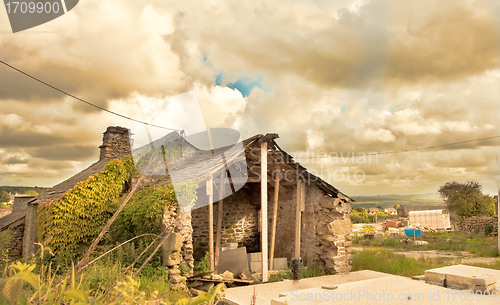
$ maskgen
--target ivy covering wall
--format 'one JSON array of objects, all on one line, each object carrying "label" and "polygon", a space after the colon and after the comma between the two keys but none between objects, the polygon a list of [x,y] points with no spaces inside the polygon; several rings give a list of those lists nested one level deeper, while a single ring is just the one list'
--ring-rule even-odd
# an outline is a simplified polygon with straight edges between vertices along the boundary
[{"label": "ivy covering wall", "polygon": [[171,184],[166,186],[160,186],[156,187],[152,186],[146,188],[135,193],[127,204],[117,220],[111,229],[112,237],[115,240],[123,241],[138,235],[148,233],[156,234],[160,233],[161,224],[163,213],[165,208],[175,203],[176,199],[174,189]]},{"label": "ivy covering wall", "polygon": [[176,194],[172,185],[160,186],[153,186],[147,187],[135,193],[127,204],[115,223],[111,227],[110,238],[112,242],[124,241],[138,235],[147,233],[158,234],[160,233],[163,214],[166,208],[174,205],[173,209],[183,208],[178,206],[177,199],[177,195],[185,201],[196,201],[197,197],[196,188],[199,186],[193,182],[181,184],[177,189],[180,194]]},{"label": "ivy covering wall", "polygon": [[37,216],[37,240],[52,249],[55,255],[65,257],[73,257],[81,252],[80,246],[87,246],[95,239],[104,225],[115,210],[123,186],[135,172],[134,164],[130,155],[123,158],[111,161],[106,165],[102,171],[77,184],[60,199],[38,207]]}]

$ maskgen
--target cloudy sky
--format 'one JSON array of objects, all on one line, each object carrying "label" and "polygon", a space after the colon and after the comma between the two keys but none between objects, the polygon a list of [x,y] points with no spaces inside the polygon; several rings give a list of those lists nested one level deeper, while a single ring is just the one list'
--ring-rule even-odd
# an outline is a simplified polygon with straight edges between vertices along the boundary
[{"label": "cloudy sky", "polygon": [[[496,193],[499,177],[499,138],[425,150],[360,159],[362,153],[406,150],[500,135],[500,2],[493,0],[443,0],[399,1],[395,0],[239,1],[212,0],[184,1],[84,0],[65,15],[36,28],[12,34],[5,9],[0,8],[0,59],[75,95],[113,111],[132,116],[170,97],[190,91],[195,91],[207,126],[236,128],[244,139],[257,133],[278,132],[281,147],[299,157],[301,162],[349,195],[435,193],[438,187],[448,181],[479,180],[488,194]],[[110,125],[130,126],[128,121],[90,107],[42,85],[4,66],[0,66],[0,185],[26,185],[51,186],[73,175],[97,160],[103,131]],[[314,158],[320,153],[341,157],[336,159]]]}]

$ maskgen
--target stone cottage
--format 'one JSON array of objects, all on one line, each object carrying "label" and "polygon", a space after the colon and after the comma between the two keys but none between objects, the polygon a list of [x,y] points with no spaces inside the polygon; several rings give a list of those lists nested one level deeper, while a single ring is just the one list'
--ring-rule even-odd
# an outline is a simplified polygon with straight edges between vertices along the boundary
[{"label": "stone cottage", "polygon": [[[153,170],[142,172],[146,175],[138,189],[151,185],[165,185],[174,182],[195,181],[198,186],[198,200],[189,203],[189,210],[172,207],[163,214],[163,228],[173,227],[177,237],[167,243],[180,249],[164,249],[164,262],[168,264],[174,279],[183,280],[178,275],[178,266],[184,262],[193,267],[193,254],[203,255],[207,251],[213,252],[208,241],[219,250],[220,244],[226,242],[236,242],[249,250],[267,252],[272,257],[285,257],[289,259],[300,256],[307,262],[318,264],[330,273],[347,272],[351,268],[350,213],[352,200],[333,186],[309,172],[278,146],[275,134],[257,135],[230,147],[222,147],[210,150],[199,149],[177,133],[171,133],[148,147],[156,147],[160,153],[152,156],[150,164]],[[60,198],[79,183],[100,172],[110,161],[131,154],[131,143],[129,130],[122,127],[108,127],[103,137],[103,143],[100,147],[100,160],[88,168],[31,200],[21,218],[24,224],[22,256],[32,256],[35,252],[37,206],[49,203]],[[127,192],[138,182],[138,176],[123,185],[123,193]],[[134,150],[136,167],[140,167],[142,160],[136,160],[137,156],[148,157],[148,152],[141,153],[141,149]],[[172,149],[168,149],[169,143],[176,143]],[[213,240],[213,232],[217,232],[217,239]],[[214,203],[218,211],[213,211]]]}]

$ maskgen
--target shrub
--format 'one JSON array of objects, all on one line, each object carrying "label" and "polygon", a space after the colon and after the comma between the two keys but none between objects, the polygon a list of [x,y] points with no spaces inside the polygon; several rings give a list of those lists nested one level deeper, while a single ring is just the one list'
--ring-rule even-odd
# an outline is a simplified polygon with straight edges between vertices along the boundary
[{"label": "shrub", "polygon": [[7,229],[3,231],[0,231],[0,267],[7,262],[8,262],[8,257],[9,247],[11,243],[13,236],[13,230],[11,229]]},{"label": "shrub", "polygon": [[176,202],[175,192],[171,184],[167,186],[149,187],[135,193],[124,208],[117,220],[113,225],[113,229],[114,240],[126,240],[138,235],[146,233],[156,234],[160,233],[160,227],[162,218],[165,208]]}]

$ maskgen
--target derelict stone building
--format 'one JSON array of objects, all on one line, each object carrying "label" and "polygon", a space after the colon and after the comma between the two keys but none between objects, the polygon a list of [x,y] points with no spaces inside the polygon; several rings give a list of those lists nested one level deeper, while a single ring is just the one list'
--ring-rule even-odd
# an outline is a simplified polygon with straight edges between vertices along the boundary
[{"label": "derelict stone building", "polygon": [[[314,262],[322,266],[330,273],[346,272],[350,270],[351,243],[350,238],[351,224],[350,219],[351,199],[333,186],[309,172],[278,146],[275,134],[258,135],[237,143],[210,149],[199,148],[177,133],[173,133],[132,152],[129,130],[122,127],[108,127],[103,137],[103,143],[100,147],[100,160],[88,168],[29,201],[27,209],[9,217],[9,225],[15,222],[23,225],[22,256],[31,256],[35,252],[37,208],[58,200],[79,183],[102,171],[109,162],[133,153],[136,167],[145,177],[137,189],[153,185],[181,185],[187,182],[196,182],[198,196],[195,202],[181,203],[176,207],[171,207],[163,213],[163,228],[174,228],[175,238],[171,237],[164,251],[163,259],[176,283],[182,280],[178,273],[179,265],[185,263],[192,268],[195,253],[202,255],[207,251],[218,253],[222,242],[235,242],[251,251],[262,251],[264,257],[284,257],[288,259],[300,256],[307,262]],[[122,187],[124,193],[133,188],[139,179],[136,175]],[[152,160],[146,162],[140,158]],[[151,154],[151,146],[155,152]]]}]

